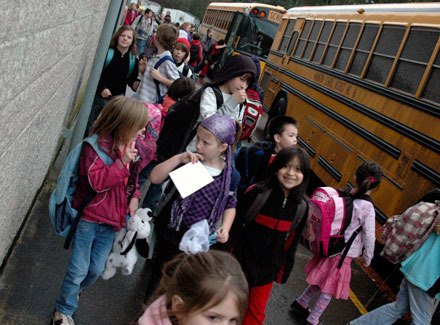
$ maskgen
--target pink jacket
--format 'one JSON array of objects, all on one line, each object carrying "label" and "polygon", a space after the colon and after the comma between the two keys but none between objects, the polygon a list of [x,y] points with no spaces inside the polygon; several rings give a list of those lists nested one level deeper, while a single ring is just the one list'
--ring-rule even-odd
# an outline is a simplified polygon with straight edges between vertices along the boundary
[{"label": "pink jacket", "polygon": [[156,300],[146,309],[144,313],[140,318],[138,322],[139,325],[172,325],[172,324],[167,314],[165,303],[165,296],[161,296]]},{"label": "pink jacket", "polygon": [[[120,155],[112,150],[112,142],[110,138],[99,140],[99,147],[111,157],[114,162],[108,167],[89,144],[84,143],[80,157],[79,176],[76,194],[72,203],[73,207],[77,208],[84,199],[94,191],[98,193],[83,211],[83,218],[88,221],[107,224],[113,226],[116,231],[126,226],[126,216],[128,212],[128,206],[126,188],[130,174],[128,169],[122,161]],[[137,177],[139,171],[135,171],[135,191],[133,197],[141,198],[138,186]]]}]

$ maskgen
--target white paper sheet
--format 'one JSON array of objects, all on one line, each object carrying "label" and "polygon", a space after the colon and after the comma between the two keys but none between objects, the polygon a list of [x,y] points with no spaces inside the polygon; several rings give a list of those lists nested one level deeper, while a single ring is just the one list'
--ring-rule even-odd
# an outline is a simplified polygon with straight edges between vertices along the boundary
[{"label": "white paper sheet", "polygon": [[190,162],[183,166],[169,173],[171,179],[175,185],[180,194],[183,199],[210,183],[214,180],[205,167],[199,162],[194,164]]}]

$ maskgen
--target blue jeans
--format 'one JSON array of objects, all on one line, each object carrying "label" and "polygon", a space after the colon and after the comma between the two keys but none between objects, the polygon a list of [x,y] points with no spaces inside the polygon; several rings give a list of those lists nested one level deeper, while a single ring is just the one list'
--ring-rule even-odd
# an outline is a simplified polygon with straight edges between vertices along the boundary
[{"label": "blue jeans", "polygon": [[78,293],[84,288],[91,285],[100,277],[104,270],[106,260],[111,251],[115,233],[112,227],[108,225],[89,222],[80,219],[73,241],[73,250],[61,290],[60,296],[56,302],[55,308],[58,312],[71,316],[76,310],[78,306]]},{"label": "blue jeans", "polygon": [[438,303],[438,302],[426,292],[410,283],[405,277],[402,282],[395,302],[387,304],[376,309],[350,322],[349,325],[371,325],[375,324],[388,325],[392,325],[396,321],[400,319],[409,311],[411,312],[412,322],[413,325],[423,325],[430,324],[432,316]]},{"label": "blue jeans", "polygon": [[138,39],[136,39],[136,46],[138,55],[141,55],[144,51],[146,47],[147,43],[148,40]]},{"label": "blue jeans", "polygon": [[[142,203],[142,208],[150,208],[154,214],[157,208],[158,203],[162,194],[162,184],[154,184],[150,183],[148,190],[146,194]],[[152,160],[141,172],[138,178],[139,188],[148,180],[150,174],[153,169],[159,163],[155,160]]]}]

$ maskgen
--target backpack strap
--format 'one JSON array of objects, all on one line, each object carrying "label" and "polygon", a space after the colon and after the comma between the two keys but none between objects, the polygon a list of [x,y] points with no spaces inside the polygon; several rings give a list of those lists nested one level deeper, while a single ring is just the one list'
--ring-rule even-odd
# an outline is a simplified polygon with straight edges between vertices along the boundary
[{"label": "backpack strap", "polygon": [[133,72],[136,60],[135,55],[131,52],[129,52],[129,68],[127,76],[128,79],[132,73]]},{"label": "backpack strap", "polygon": [[114,50],[113,48],[109,48],[107,52],[106,61],[105,59],[104,70],[107,67],[113,58],[114,54]]},{"label": "backpack strap", "polygon": [[189,70],[189,66],[185,64],[184,63],[182,74],[183,77],[187,77]]},{"label": "backpack strap", "polygon": [[[173,58],[169,55],[165,55],[158,60],[154,66],[154,69],[158,69],[163,62],[168,61],[172,61],[174,64],[174,62]],[[163,98],[160,92],[160,86],[159,88],[160,82],[155,79],[153,79],[156,86],[157,98],[159,99],[155,102],[160,104],[163,102]]]},{"label": "backpack strap", "polygon": [[221,91],[218,85],[210,85],[209,88],[210,86],[213,90],[216,98],[216,101],[217,109],[221,107],[223,104],[223,96]]},{"label": "backpack strap", "polygon": [[[70,244],[77,229],[77,226],[82,216],[82,212],[87,205],[94,199],[97,194],[98,193],[93,191],[90,195],[87,196],[77,209],[77,217],[73,220],[65,241],[64,246],[65,250],[70,248]],[[86,142],[91,145],[100,158],[101,158],[107,166],[113,163],[113,159],[109,155],[99,148],[98,143],[98,136],[95,134],[83,140],[83,142]]]},{"label": "backpack strap", "polygon": [[254,220],[261,209],[269,197],[272,191],[272,189],[267,189],[263,191],[258,193],[255,199],[247,211],[243,219],[244,223],[247,224]]},{"label": "backpack strap", "polygon": [[345,259],[352,244],[357,236],[361,231],[362,230],[362,226],[360,226],[353,232],[349,239],[344,246],[343,253],[342,251],[341,257],[338,263],[337,267],[339,270],[342,266],[343,262]]}]

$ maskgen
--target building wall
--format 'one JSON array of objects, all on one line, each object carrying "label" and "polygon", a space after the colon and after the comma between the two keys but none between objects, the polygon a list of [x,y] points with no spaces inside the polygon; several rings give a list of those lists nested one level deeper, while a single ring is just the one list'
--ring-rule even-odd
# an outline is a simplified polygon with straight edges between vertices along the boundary
[{"label": "building wall", "polygon": [[78,106],[84,92],[110,0],[41,0],[37,1],[25,0],[23,1],[0,1],[0,11],[2,15],[0,22],[0,216],[0,261],[3,261],[43,182],[56,152],[63,128],[74,106]]}]

